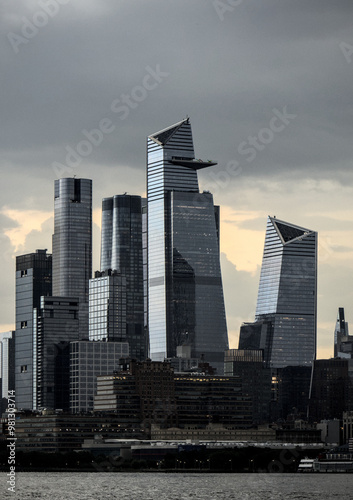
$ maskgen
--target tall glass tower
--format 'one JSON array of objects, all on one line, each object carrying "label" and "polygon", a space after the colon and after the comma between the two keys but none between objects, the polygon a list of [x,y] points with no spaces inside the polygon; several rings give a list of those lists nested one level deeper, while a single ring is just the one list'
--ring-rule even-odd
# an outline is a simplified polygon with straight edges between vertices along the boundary
[{"label": "tall glass tower", "polygon": [[267,362],[271,368],[279,368],[287,366],[310,366],[316,356],[317,292],[317,232],[279,220],[274,217],[268,217],[256,312],[256,321],[265,320],[271,322],[273,328],[268,328],[268,337],[264,343],[267,347]]},{"label": "tall glass tower", "polygon": [[214,206],[212,193],[199,193],[197,170],[215,165],[215,162],[196,160],[195,156],[190,122],[188,118],[148,137],[147,145],[148,259],[148,324],[150,344],[150,355],[153,360],[160,361],[167,357],[175,357],[178,345],[191,345],[191,357],[203,358],[218,370],[219,374],[223,373],[224,352],[228,347],[228,341],[220,266],[219,243],[219,209]]},{"label": "tall glass tower", "polygon": [[[102,206],[101,266],[101,270],[106,276],[100,277],[96,276],[97,280],[91,283],[91,291],[97,293],[99,287],[98,283],[109,282],[111,295],[109,304],[110,314],[114,314],[116,325],[121,325],[120,330],[125,329],[125,335],[108,333],[106,339],[111,340],[126,339],[129,343],[131,357],[140,360],[144,360],[146,356],[146,344],[144,326],[143,260],[142,233],[142,216],[141,197],[125,194],[103,199]],[[90,337],[93,331],[90,326]],[[120,273],[120,278],[115,274]],[[107,273],[109,269],[113,273]]]},{"label": "tall glass tower", "polygon": [[63,178],[55,181],[54,222],[53,247],[53,295],[63,297],[77,297],[80,301],[80,329],[82,337],[88,338],[88,316],[89,282],[92,271],[92,181],[88,179]]}]

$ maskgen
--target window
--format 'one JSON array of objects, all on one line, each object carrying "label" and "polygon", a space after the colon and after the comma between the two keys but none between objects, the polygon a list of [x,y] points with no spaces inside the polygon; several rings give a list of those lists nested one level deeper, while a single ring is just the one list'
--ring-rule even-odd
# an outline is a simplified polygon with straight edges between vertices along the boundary
[{"label": "window", "polygon": [[26,373],[27,371],[27,365],[22,365],[20,371],[21,369],[21,373]]},{"label": "window", "polygon": [[21,273],[21,277],[27,276],[27,270],[22,270]]},{"label": "window", "polygon": [[21,329],[26,328],[27,328],[27,321],[21,321]]}]

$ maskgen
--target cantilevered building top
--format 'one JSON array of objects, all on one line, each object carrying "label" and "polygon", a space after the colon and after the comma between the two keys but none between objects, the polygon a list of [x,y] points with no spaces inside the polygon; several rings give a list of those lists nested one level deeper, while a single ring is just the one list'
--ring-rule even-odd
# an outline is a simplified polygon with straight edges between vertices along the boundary
[{"label": "cantilevered building top", "polygon": [[148,261],[148,322],[151,360],[162,361],[166,358],[174,358],[177,354],[177,348],[184,345],[190,347],[192,357],[206,360],[222,374],[224,364],[224,352],[228,347],[228,341],[219,256],[219,210],[214,205],[211,193],[199,193],[197,170],[214,165],[214,162],[195,159],[193,140],[190,120],[187,118],[149,136],[147,143]]},{"label": "cantilevered building top", "polygon": [[[189,117],[167,128],[148,136],[151,140],[162,146],[174,147],[176,144],[179,150],[181,143],[183,143],[183,147],[188,150],[194,155],[193,142],[190,122]],[[177,155],[168,159],[172,164],[184,166],[196,170],[206,168],[217,164],[218,163],[210,160],[204,160],[186,157],[184,158]]]}]

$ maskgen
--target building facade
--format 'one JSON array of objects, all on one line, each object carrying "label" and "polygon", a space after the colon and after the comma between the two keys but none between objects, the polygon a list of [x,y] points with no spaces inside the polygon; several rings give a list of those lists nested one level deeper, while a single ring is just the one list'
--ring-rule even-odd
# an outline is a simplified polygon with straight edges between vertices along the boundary
[{"label": "building facade", "polygon": [[106,272],[95,272],[95,278],[90,280],[89,285],[90,289],[89,296],[89,340],[98,341],[114,341],[123,342],[127,340],[126,310],[126,277],[119,272],[108,269]]},{"label": "building facade", "polygon": [[353,359],[348,359],[333,358],[331,359],[320,359],[315,361],[313,371],[312,385],[309,404],[309,416],[312,421],[318,422],[322,420],[342,419],[343,412],[348,411],[353,407]]},{"label": "building facade", "polygon": [[107,342],[78,341],[70,343],[70,413],[88,412],[93,411],[94,404],[93,404],[97,386],[97,376],[111,374],[116,370],[120,363],[122,358],[127,358],[129,355],[129,346],[127,342]]},{"label": "building facade", "polygon": [[89,290],[89,280],[92,276],[92,181],[88,179],[64,178],[55,181],[54,218],[53,251],[53,295],[64,297],[78,297],[80,302],[80,337],[88,339],[88,312]]},{"label": "building facade", "polygon": [[130,345],[130,353],[133,358],[140,360],[145,359],[147,345],[144,324],[143,264],[142,235],[142,212],[141,197],[125,194],[103,199],[102,206],[101,266],[101,273],[110,270],[119,272],[126,281],[125,320],[126,337]]},{"label": "building facade", "polygon": [[110,412],[121,418],[121,425],[127,426],[131,417],[130,423],[139,423],[147,432],[154,424],[166,429],[172,427],[186,428],[192,426],[196,428],[204,428],[211,423],[223,425],[238,429],[252,427],[252,403],[250,397],[242,394],[241,381],[240,377],[234,376],[219,376],[200,374],[173,373],[173,369],[168,362],[153,362],[147,360],[143,362],[132,362],[119,371],[111,375],[97,377],[97,393],[94,399],[94,412]]},{"label": "building facade", "polygon": [[34,379],[34,353],[36,348],[37,311],[40,307],[40,300],[41,296],[50,296],[52,293],[52,256],[46,253],[46,250],[38,250],[34,253],[28,254],[16,257],[16,323],[15,346],[15,371],[16,403],[18,408],[29,409],[33,409],[36,399],[35,395],[36,389],[36,383]]},{"label": "building facade", "polygon": [[70,342],[79,340],[79,299],[67,297],[41,297],[41,304],[38,314],[36,343],[34,347],[33,394],[33,409],[59,409],[68,411],[70,406]]},{"label": "building facade", "polygon": [[215,165],[215,162],[195,160],[191,126],[188,118],[148,137],[147,148],[147,194],[148,282],[148,324],[150,348],[150,357],[156,361],[176,357],[176,347],[182,345],[191,345],[193,358],[203,357],[222,374],[224,352],[228,347],[228,343],[219,254],[219,209],[214,207],[212,194],[199,192],[197,170]]},{"label": "building facade", "polygon": [[240,378],[241,382],[242,394],[250,397],[252,402],[252,420],[253,424],[258,425],[270,422],[271,383],[271,370],[265,366],[263,358],[263,351],[258,349],[231,349],[225,352],[225,375],[230,376],[236,376]]},{"label": "building facade", "polygon": [[272,322],[271,334],[267,341],[266,361],[270,367],[277,368],[288,366],[311,366],[316,356],[317,292],[317,233],[313,231],[279,220],[274,217],[268,217],[256,312],[256,321],[263,320]]}]

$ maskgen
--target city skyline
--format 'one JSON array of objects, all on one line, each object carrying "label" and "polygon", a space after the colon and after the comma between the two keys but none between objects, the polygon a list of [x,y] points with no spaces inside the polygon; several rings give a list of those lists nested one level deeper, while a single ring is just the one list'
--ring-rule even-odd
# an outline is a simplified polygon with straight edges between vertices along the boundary
[{"label": "city skyline", "polygon": [[[93,223],[96,231],[92,233],[96,233],[92,243],[95,250],[93,257],[93,273],[92,277],[94,277],[94,272],[100,268],[101,250],[100,251],[101,239],[101,234],[99,225],[101,221],[102,213],[100,208],[93,209]],[[333,357],[335,320],[333,319],[327,330],[328,330],[330,336],[328,339],[328,346],[327,350],[322,350],[320,343],[320,332],[318,335],[317,344],[318,348],[317,357],[318,359],[322,358]],[[238,323],[239,325],[239,329],[231,332],[229,336],[229,348],[237,348],[239,336],[240,327],[242,324],[253,320],[253,318],[248,315]],[[255,294],[253,299],[254,305],[253,310],[255,315],[256,307],[256,300],[260,278],[261,258],[257,271],[254,275],[254,288]],[[47,245],[39,245],[38,248],[31,248],[27,247],[27,252],[19,254],[15,252],[14,257],[23,255],[35,252]],[[11,322],[0,329],[3,331],[14,329],[16,329],[11,327]],[[350,310],[349,306],[345,308],[348,312],[347,318],[350,318]],[[52,220],[54,229],[54,206],[53,209],[53,217],[47,220]],[[53,253],[50,245],[47,249],[48,253]],[[229,312],[226,305],[226,314],[227,320]],[[264,239],[266,232],[266,228],[264,228],[263,237]],[[94,193],[94,178],[92,189]],[[128,193],[132,196],[135,196],[135,193]],[[222,205],[220,208],[220,213],[222,213]],[[225,300],[227,300],[226,293],[225,291]],[[320,276],[320,265],[318,272]],[[263,243],[261,249],[263,252]],[[224,253],[222,256],[224,262]],[[13,324],[15,326],[15,318]],[[222,231],[222,224],[221,226],[221,233]],[[50,229],[48,232],[48,237],[49,235]],[[319,332],[320,328],[319,326],[318,331]]]},{"label": "city skyline", "polygon": [[94,187],[94,271],[99,269],[99,244],[100,206],[102,198],[120,193],[145,195],[145,136],[152,131],[191,115],[198,151],[218,161],[218,168],[200,173],[200,187],[213,193],[215,204],[221,206],[221,255],[230,346],[236,348],[240,324],[254,318],[267,215],[271,215],[319,231],[318,290],[318,357],[333,356],[333,335],[338,307],[344,307],[348,323],[352,321],[353,287],[353,176],[351,170],[351,91],[353,39],[350,24],[352,2],[305,1],[259,2],[249,0],[220,13],[213,2],[156,2],[133,4],[117,9],[116,3],[108,0],[102,5],[90,2],[61,5],[59,13],[16,51],[7,38],[8,33],[21,34],[23,16],[32,21],[39,8],[37,3],[6,3],[2,25],[5,43],[2,50],[4,99],[0,108],[7,122],[0,139],[1,161],[0,250],[5,264],[0,298],[1,331],[13,330],[14,324],[14,281],[15,257],[46,247],[50,253],[53,228],[52,183],[59,177],[75,176],[92,179]]}]

